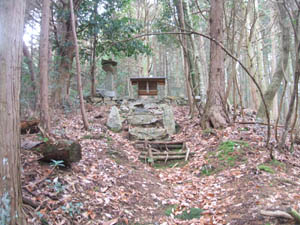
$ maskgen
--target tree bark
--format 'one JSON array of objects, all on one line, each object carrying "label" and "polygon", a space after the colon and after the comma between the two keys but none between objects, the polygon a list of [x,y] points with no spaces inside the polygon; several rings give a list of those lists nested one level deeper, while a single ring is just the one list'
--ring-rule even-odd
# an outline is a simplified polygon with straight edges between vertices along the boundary
[{"label": "tree bark", "polygon": [[68,87],[67,89],[68,82],[71,76],[72,64],[73,64],[74,54],[75,49],[73,37],[72,32],[71,18],[69,14],[69,6],[68,1],[62,0],[55,4],[59,7],[57,10],[61,11],[60,16],[56,17],[57,22],[55,31],[56,43],[58,47],[57,53],[58,57],[57,58],[58,70],[57,85],[52,94],[53,104],[58,105],[62,105],[64,101],[67,97]]},{"label": "tree bark", "polygon": [[[183,54],[183,63],[185,79],[186,90],[190,109],[189,115],[193,118],[194,110],[194,105],[193,90],[192,90],[194,81],[193,83],[192,79],[191,74],[193,70],[192,63],[191,49],[190,41],[189,41],[187,36],[185,35],[181,35],[181,43]],[[182,32],[185,32],[186,26],[185,16],[184,9],[184,5],[183,0],[174,0],[174,1],[178,15],[178,20],[180,28]]]},{"label": "tree bark", "polygon": [[[280,16],[279,23],[279,27],[281,31],[281,47],[280,56],[277,62],[276,69],[271,82],[267,88],[266,92],[264,94],[264,98],[268,107],[270,110],[275,96],[281,84],[284,75],[284,71],[286,71],[288,63],[288,59],[290,50],[290,39],[289,26],[286,21],[287,15],[287,14],[282,4],[283,3],[278,3],[279,14]],[[265,108],[262,102],[261,101],[259,108],[257,116],[261,118],[265,118]],[[277,56],[272,56],[275,57]]]},{"label": "tree bark", "polygon": [[[96,53],[97,39],[97,35],[96,31],[94,31],[92,43],[92,52],[91,69],[91,95],[93,98],[96,94],[96,80],[95,76],[96,66]],[[97,13],[97,2],[95,2],[94,5],[93,16],[96,17]]]},{"label": "tree bark", "polygon": [[30,54],[25,42],[23,40],[23,50],[24,60],[28,66],[30,74],[31,83],[32,91],[34,94],[34,101],[33,106],[34,110],[36,110],[37,100],[38,100],[36,90],[36,78],[34,70],[34,68],[31,55]]},{"label": "tree bark", "polygon": [[93,98],[96,94],[96,80],[95,76],[96,66],[96,51],[97,39],[96,34],[94,34],[94,38],[92,46],[92,56],[91,65],[92,63],[91,68],[91,95]]},{"label": "tree bark", "polygon": [[49,41],[49,30],[50,8],[50,0],[43,0],[42,13],[41,29],[40,44],[40,66],[39,64],[40,70],[40,98],[41,102],[40,121],[42,128],[47,132],[51,131],[50,130],[50,119],[49,114],[48,91],[48,59],[49,53],[48,55]]},{"label": "tree bark", "polygon": [[81,112],[84,126],[84,127],[87,131],[89,128],[88,120],[87,120],[84,103],[82,90],[81,77],[81,70],[79,56],[79,49],[77,39],[75,23],[74,9],[73,4],[73,0],[70,0],[70,4],[71,20],[73,35],[74,42],[75,46],[76,59],[77,75],[77,85],[80,103]]},{"label": "tree bark", "polygon": [[[299,22],[300,17],[299,13],[300,7],[299,3],[295,2],[296,4],[292,3],[291,8],[292,6],[292,9],[296,7],[298,9],[296,10],[289,11],[288,7],[286,2],[281,3],[283,4],[278,3],[279,9],[280,9],[282,5],[282,9],[288,14],[290,21],[290,23],[293,29],[294,35],[295,59],[294,63],[293,90],[291,94],[288,111],[287,114],[285,121],[284,131],[282,135],[280,145],[279,143],[279,148],[283,149],[285,146],[286,138],[289,131],[291,121],[293,112],[298,113],[297,111],[298,107],[298,89],[300,74],[300,53]],[[294,127],[297,121],[297,116],[296,116],[291,127],[291,128],[290,132],[292,137]],[[291,142],[293,141],[292,139]]]},{"label": "tree bark", "polygon": [[0,26],[1,30],[0,35],[0,160],[0,215],[0,224],[10,225],[21,224],[26,224],[22,209],[22,195],[21,191],[20,166],[20,112],[19,108],[20,82],[22,47],[22,40],[24,24],[25,6],[25,1],[21,0],[0,0]]},{"label": "tree bark", "polygon": [[[211,127],[214,128],[223,128],[228,124],[229,120],[226,109],[226,105],[224,101],[225,93],[224,61],[224,53],[220,46],[215,43],[216,42],[210,41],[210,63],[209,80],[209,84],[207,94],[207,99],[203,115],[201,120],[201,124],[204,129]],[[223,39],[223,8],[224,0],[211,0],[210,19],[210,37],[214,39],[220,43],[222,43]]]}]

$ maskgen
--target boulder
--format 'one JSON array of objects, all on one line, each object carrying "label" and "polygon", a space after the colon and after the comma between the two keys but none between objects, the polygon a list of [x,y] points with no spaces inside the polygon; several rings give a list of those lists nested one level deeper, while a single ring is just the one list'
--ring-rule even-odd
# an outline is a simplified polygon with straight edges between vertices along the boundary
[{"label": "boulder", "polygon": [[105,98],[105,97],[114,98],[116,97],[116,95],[115,91],[113,91],[102,89],[97,89],[96,91],[97,95],[102,97]]},{"label": "boulder", "polygon": [[159,140],[163,139],[167,137],[167,133],[165,129],[161,128],[149,128],[133,127],[135,128],[130,128],[129,131],[130,139],[133,140]]},{"label": "boulder", "polygon": [[146,103],[144,106],[145,109],[159,109],[160,108],[158,104],[154,103]]},{"label": "boulder", "polygon": [[151,113],[148,109],[142,108],[135,108],[133,113],[136,115],[145,114],[150,114]]},{"label": "boulder", "polygon": [[163,108],[163,123],[164,127],[169,135],[172,135],[176,133],[175,121],[173,111],[170,105],[164,105]]},{"label": "boulder", "polygon": [[139,101],[134,101],[136,102],[132,102],[129,104],[129,108],[133,110],[136,108],[144,108],[144,103],[143,103]]},{"label": "boulder", "polygon": [[153,124],[159,121],[159,119],[153,115],[149,114],[140,114],[136,115],[133,115],[128,117],[128,120],[129,124],[134,125],[146,125]]},{"label": "boulder", "polygon": [[122,128],[122,122],[118,108],[115,106],[114,105],[111,109],[110,113],[108,117],[107,124],[106,124],[109,128],[110,129],[115,132],[119,132]]},{"label": "boulder", "polygon": [[123,100],[121,105],[120,108],[121,112],[126,113],[130,112],[130,109],[128,105],[128,101],[126,100],[127,99]]},{"label": "boulder", "polygon": [[147,103],[149,104],[145,104],[144,108],[147,109],[147,110],[155,115],[162,115],[163,113],[163,111],[159,105],[155,103]]}]

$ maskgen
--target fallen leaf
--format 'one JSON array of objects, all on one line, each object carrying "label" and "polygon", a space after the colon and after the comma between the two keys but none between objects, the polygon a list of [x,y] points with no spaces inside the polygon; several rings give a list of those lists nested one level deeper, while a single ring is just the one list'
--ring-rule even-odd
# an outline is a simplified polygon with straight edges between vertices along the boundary
[{"label": "fallen leaf", "polygon": [[113,219],[109,221],[103,223],[103,225],[113,225],[117,223],[118,222],[118,218],[114,218],[116,219]]}]

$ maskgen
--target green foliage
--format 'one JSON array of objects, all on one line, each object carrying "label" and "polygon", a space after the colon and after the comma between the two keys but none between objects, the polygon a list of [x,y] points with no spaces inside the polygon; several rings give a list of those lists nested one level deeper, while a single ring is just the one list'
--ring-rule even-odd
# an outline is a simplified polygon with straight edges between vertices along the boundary
[{"label": "green foliage", "polygon": [[48,225],[49,224],[46,219],[45,219],[43,214],[40,212],[36,212],[36,214],[39,218],[42,225]]},{"label": "green foliage", "polygon": [[274,159],[275,160],[272,160],[268,163],[271,165],[278,167],[285,167],[285,164],[284,163]]},{"label": "green foliage", "polygon": [[249,147],[248,143],[241,141],[234,141],[231,140],[220,143],[217,149],[211,149],[205,156],[209,164],[209,168],[201,168],[199,173],[198,176],[202,174],[205,175],[211,175],[212,173],[216,173],[228,167],[232,167],[241,162],[247,161],[247,157],[245,149]]},{"label": "green foliage", "polygon": [[204,165],[203,167],[202,165],[201,171],[200,171],[202,175],[210,176],[214,171],[215,170],[213,166],[209,165]]},{"label": "green foliage", "polygon": [[228,163],[230,166],[234,166],[235,164],[235,162],[238,156],[239,155],[235,154],[235,150],[242,150],[242,147],[248,147],[248,144],[244,142],[240,141],[229,141],[231,140],[223,142],[220,145],[219,144],[217,156],[220,161],[224,161]]},{"label": "green foliage", "polygon": [[68,202],[66,206],[63,206],[61,207],[64,211],[65,212],[68,214],[70,215],[68,216],[74,217],[76,215],[81,213],[81,209],[83,205],[81,202],[75,203],[70,202],[69,204]]},{"label": "green foliage", "polygon": [[52,161],[51,166],[56,167],[63,167],[66,165],[62,164],[65,162],[62,160],[50,160]]},{"label": "green foliage", "polygon": [[177,215],[174,217],[182,220],[191,220],[195,218],[200,218],[202,213],[205,210],[198,208],[191,208],[190,210],[186,210],[182,212],[182,214]]},{"label": "green foliage", "polygon": [[65,186],[59,181],[58,177],[57,177],[53,179],[53,181],[50,180],[46,180],[56,193],[59,193],[64,192],[65,188]]},{"label": "green foliage", "polygon": [[42,134],[38,133],[40,134],[37,134],[38,140],[40,141],[47,142],[50,140],[46,137],[43,137]]},{"label": "green foliage", "polygon": [[171,216],[171,215],[177,207],[177,205],[170,205],[166,208],[165,213],[166,216]]},{"label": "green foliage", "polygon": [[91,135],[85,135],[80,139],[93,139],[93,136]]},{"label": "green foliage", "polygon": [[270,167],[266,165],[262,164],[258,166],[258,169],[269,173],[274,173],[274,170]]},{"label": "green foliage", "polygon": [[247,127],[241,127],[243,128],[238,128],[238,131],[247,131],[251,130]]},{"label": "green foliage", "polygon": [[[192,208],[188,210],[184,210],[181,214],[175,215],[175,218],[183,220],[190,220],[196,218],[200,218],[202,213],[205,210],[198,208]],[[175,205],[169,205],[165,211],[165,215],[167,216],[171,216],[174,213],[175,209],[179,206]]]},{"label": "green foliage", "polygon": [[266,162],[262,164],[261,164],[257,167],[259,170],[264,171],[269,173],[273,173],[272,174],[276,172],[276,171],[285,170],[287,169],[285,164],[284,163],[277,160],[271,160]]},{"label": "green foliage", "polygon": [[154,163],[154,159],[150,157],[148,157],[147,160],[148,163]]},{"label": "green foliage", "polygon": [[[174,21],[174,12],[172,8],[170,7],[169,2],[165,1],[163,1],[161,2],[162,8],[162,12],[160,13],[160,17],[156,20],[153,27],[155,32],[170,32],[174,31],[174,27],[178,26],[177,25]],[[175,36],[171,34],[170,35],[166,34],[162,35],[157,35],[157,37],[158,41],[166,45],[170,46],[175,45],[175,46],[179,46],[179,43]]]},{"label": "green foliage", "polygon": [[[141,22],[135,19],[127,17],[121,12],[124,10],[128,10],[127,6],[130,1],[114,0],[97,0],[93,1],[89,0],[82,3],[78,12],[79,30],[78,37],[87,41],[96,38],[96,56],[112,55],[119,56],[131,56],[143,53],[150,54],[151,50],[149,46],[145,45],[141,40],[132,38],[133,36],[141,31],[143,27]],[[89,51],[84,53],[87,60],[91,54]]]}]

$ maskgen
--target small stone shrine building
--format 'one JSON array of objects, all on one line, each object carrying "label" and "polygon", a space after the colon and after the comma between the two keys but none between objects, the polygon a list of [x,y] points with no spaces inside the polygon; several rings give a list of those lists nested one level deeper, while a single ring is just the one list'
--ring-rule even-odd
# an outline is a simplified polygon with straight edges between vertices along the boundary
[{"label": "small stone shrine building", "polygon": [[133,77],[135,78],[130,78],[131,84],[134,85],[138,85],[138,96],[157,96],[158,94],[158,85],[165,85],[166,81],[166,78],[164,77]]}]

